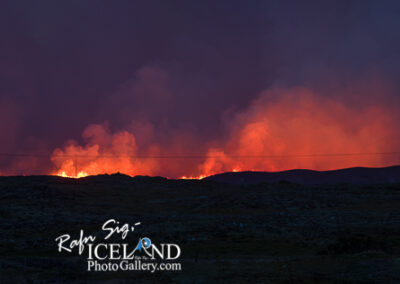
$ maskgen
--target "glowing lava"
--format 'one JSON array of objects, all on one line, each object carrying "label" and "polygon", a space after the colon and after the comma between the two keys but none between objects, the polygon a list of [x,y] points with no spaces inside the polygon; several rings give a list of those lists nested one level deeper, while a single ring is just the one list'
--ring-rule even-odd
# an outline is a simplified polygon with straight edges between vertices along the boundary
[{"label": "glowing lava", "polygon": [[84,172],[82,172],[82,171],[77,174],[73,175],[74,176],[66,175],[68,174],[64,171],[60,171],[62,172],[57,172],[55,175],[63,177],[74,178],[80,178],[88,176],[88,174]]},{"label": "glowing lava", "polygon": [[[315,93],[305,88],[279,89],[262,93],[247,109],[233,116],[226,128],[223,138],[198,141],[189,135],[178,133],[165,135],[169,140],[161,142],[152,136],[147,137],[139,136],[145,142],[144,146],[137,142],[137,135],[144,135],[153,131],[143,131],[138,134],[134,131],[122,130],[113,133],[106,125],[89,125],[83,133],[84,146],[70,140],[64,147],[55,150],[51,159],[57,169],[56,175],[71,177],[83,177],[88,175],[109,174],[118,172],[133,176],[139,175],[179,177],[183,179],[200,179],[215,174],[232,171],[276,171],[300,168],[306,169],[325,170],[359,166],[386,166],[399,163],[397,155],[384,155],[385,152],[398,151],[400,134],[397,126],[400,120],[396,107],[382,103],[360,103],[356,106],[347,104],[343,101]],[[199,156],[192,158],[189,149],[203,149]]]},{"label": "glowing lava", "polygon": [[208,176],[205,175],[201,175],[199,176],[188,176],[190,177],[184,176],[178,178],[180,179],[202,179]]}]

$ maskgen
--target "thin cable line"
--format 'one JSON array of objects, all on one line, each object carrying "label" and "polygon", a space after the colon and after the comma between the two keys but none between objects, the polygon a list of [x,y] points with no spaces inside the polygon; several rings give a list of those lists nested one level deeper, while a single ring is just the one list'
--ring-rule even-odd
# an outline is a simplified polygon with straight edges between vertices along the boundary
[{"label": "thin cable line", "polygon": [[226,157],[239,159],[244,158],[287,158],[328,157],[353,156],[378,155],[396,155],[400,154],[400,152],[367,152],[363,153],[331,153],[309,154],[297,154],[275,155],[235,155],[231,154],[213,155],[120,155],[116,154],[98,155],[76,155],[60,154],[60,155],[33,153],[0,153],[0,156],[21,157],[43,157],[47,158],[51,157],[56,158],[102,158],[133,158],[144,159],[148,158],[159,159],[196,159],[213,158],[217,158]]}]

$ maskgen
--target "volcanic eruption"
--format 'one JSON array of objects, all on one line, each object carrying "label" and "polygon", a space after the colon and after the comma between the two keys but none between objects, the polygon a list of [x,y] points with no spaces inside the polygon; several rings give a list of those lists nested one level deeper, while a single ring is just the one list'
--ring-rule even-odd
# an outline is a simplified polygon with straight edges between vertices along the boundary
[{"label": "volcanic eruption", "polygon": [[230,1],[229,5],[203,2],[193,5],[188,1],[152,4],[129,1],[122,5],[109,1],[98,1],[79,5],[70,1],[54,4],[50,0],[45,9],[32,0],[22,5],[9,1],[1,3],[0,72],[0,175],[15,175],[50,174],[74,177],[119,172],[131,175],[158,175],[174,178],[203,177],[227,171],[273,171],[301,168],[323,170],[359,166],[377,167],[399,164],[400,136],[398,109],[400,105],[398,15],[396,5],[378,4],[371,2],[361,5],[347,1],[326,3],[296,1],[292,3],[259,1],[250,4]]},{"label": "volcanic eruption", "polygon": [[224,138],[194,144],[190,149],[185,148],[186,140],[182,137],[171,137],[165,146],[149,139],[149,143],[142,149],[138,146],[136,133],[125,130],[111,132],[107,123],[88,126],[82,134],[85,143],[81,145],[71,139],[64,147],[55,149],[51,159],[57,169],[53,174],[72,177],[120,172],[129,175],[158,175],[176,178],[200,178],[219,173],[233,171],[278,171],[299,168],[321,170],[326,170],[358,166],[386,166],[398,163],[397,157],[394,153],[399,147],[399,133],[393,126],[400,122],[399,116],[394,107],[383,103],[360,102],[357,106],[349,105],[343,100],[321,95],[310,89],[300,87],[287,89],[278,88],[263,92],[245,110],[234,114],[226,126]]}]

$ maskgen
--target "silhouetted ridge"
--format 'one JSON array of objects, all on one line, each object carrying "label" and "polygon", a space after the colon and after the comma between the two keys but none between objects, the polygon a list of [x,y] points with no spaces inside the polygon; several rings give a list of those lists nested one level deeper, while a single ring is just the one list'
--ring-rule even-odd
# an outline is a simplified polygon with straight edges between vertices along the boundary
[{"label": "silhouetted ridge", "polygon": [[352,184],[369,184],[392,183],[400,183],[400,166],[390,166],[392,167],[378,168],[371,168],[357,167],[345,169],[326,171],[319,171],[298,169],[278,172],[253,172],[249,171],[241,172],[232,172],[214,175],[206,178],[206,180],[234,184],[254,184],[267,182],[270,183],[282,182],[283,181],[301,184],[339,184],[343,183]]}]

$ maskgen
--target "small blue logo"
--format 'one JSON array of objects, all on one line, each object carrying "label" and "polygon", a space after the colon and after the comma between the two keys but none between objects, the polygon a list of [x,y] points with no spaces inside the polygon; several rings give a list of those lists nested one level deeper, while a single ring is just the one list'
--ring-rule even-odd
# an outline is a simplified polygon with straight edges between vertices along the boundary
[{"label": "small blue logo", "polygon": [[136,250],[141,251],[143,247],[145,249],[146,249],[150,247],[151,245],[151,240],[149,238],[145,237],[141,239],[140,239],[136,248]]}]

